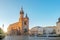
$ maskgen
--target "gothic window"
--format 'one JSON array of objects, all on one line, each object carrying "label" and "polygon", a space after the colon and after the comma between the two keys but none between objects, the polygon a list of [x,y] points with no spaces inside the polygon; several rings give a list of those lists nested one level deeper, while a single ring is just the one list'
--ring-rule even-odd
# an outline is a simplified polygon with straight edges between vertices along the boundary
[{"label": "gothic window", "polygon": [[25,25],[28,25],[26,24],[28,23],[24,22]]}]

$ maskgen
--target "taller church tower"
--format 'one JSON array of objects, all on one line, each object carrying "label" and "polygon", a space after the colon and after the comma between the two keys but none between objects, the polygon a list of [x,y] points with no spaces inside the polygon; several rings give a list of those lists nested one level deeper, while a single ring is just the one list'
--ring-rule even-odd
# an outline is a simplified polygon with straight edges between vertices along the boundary
[{"label": "taller church tower", "polygon": [[19,22],[21,34],[23,34],[23,29],[24,23],[23,25],[24,19],[24,12],[22,7],[21,6],[20,15]]},{"label": "taller church tower", "polygon": [[21,8],[20,13],[19,23],[20,22],[22,22],[24,17],[24,13],[23,8]]},{"label": "taller church tower", "polygon": [[20,30],[22,33],[20,34],[28,34],[29,28],[29,19],[26,13],[26,16],[24,18],[24,12],[22,7],[20,11],[20,16],[19,20]]}]

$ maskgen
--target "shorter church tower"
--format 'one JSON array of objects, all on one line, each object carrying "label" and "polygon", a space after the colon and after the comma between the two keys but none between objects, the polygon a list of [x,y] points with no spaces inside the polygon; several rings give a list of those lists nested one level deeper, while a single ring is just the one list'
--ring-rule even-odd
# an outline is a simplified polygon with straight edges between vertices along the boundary
[{"label": "shorter church tower", "polygon": [[29,19],[27,15],[27,13],[24,19],[24,24],[23,31],[24,29],[24,34],[28,34],[29,30]]}]

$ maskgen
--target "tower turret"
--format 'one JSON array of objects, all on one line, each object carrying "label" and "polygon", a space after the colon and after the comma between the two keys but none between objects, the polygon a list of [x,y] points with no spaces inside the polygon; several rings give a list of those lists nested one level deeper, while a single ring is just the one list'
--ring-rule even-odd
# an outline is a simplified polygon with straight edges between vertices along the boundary
[{"label": "tower turret", "polygon": [[23,18],[24,16],[24,12],[22,7],[21,6],[20,14],[20,18]]},{"label": "tower turret", "polygon": [[24,12],[22,7],[21,6],[20,15],[19,22],[23,21],[24,16]]},{"label": "tower turret", "polygon": [[29,19],[27,15],[27,12],[25,18]]},{"label": "tower turret", "polygon": [[23,31],[23,29],[24,23],[23,25],[24,19],[24,12],[22,6],[20,12],[19,24],[20,30],[22,35]]}]

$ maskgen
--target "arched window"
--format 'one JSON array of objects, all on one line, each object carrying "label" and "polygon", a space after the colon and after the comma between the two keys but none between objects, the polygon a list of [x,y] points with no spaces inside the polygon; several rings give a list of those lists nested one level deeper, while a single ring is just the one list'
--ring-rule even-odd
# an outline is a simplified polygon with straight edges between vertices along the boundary
[{"label": "arched window", "polygon": [[27,22],[25,20],[24,25],[27,25]]}]

